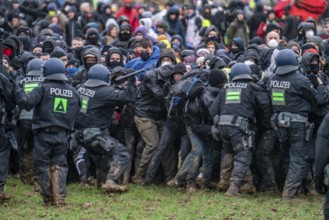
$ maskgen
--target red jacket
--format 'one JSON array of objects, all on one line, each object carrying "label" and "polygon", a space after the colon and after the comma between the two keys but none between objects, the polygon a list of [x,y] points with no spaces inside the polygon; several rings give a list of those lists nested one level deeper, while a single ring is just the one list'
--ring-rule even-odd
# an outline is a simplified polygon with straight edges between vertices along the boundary
[{"label": "red jacket", "polygon": [[116,14],[116,18],[121,17],[119,16],[124,15],[128,17],[130,24],[132,28],[132,32],[136,31],[135,30],[139,25],[139,16],[136,10],[134,9],[127,10],[125,7],[120,8]]}]

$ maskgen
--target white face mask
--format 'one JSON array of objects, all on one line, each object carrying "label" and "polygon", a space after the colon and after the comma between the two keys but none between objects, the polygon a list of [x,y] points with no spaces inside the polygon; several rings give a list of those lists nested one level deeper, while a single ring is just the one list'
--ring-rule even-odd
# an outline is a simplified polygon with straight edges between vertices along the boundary
[{"label": "white face mask", "polygon": [[255,64],[255,62],[251,60],[245,60],[244,63],[249,66]]},{"label": "white face mask", "polygon": [[306,31],[306,37],[309,38],[313,37],[314,35],[314,31],[313,30],[310,30]]},{"label": "white face mask", "polygon": [[276,48],[278,46],[278,42],[274,39],[273,39],[268,42],[268,46],[271,48]]},{"label": "white face mask", "polygon": [[161,66],[170,65],[173,63],[167,61],[163,61],[162,63],[161,61]]}]

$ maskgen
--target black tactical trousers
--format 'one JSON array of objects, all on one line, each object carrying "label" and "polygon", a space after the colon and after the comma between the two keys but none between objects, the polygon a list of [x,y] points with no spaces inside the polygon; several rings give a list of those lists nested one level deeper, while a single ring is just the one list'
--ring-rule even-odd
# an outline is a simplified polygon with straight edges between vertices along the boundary
[{"label": "black tactical trousers", "polygon": [[66,157],[67,152],[68,148],[68,137],[66,131],[48,132],[43,130],[39,130],[35,135],[34,140],[34,155],[33,164],[36,177],[38,183],[40,187],[40,192],[42,197],[46,203],[51,202],[57,204],[58,200],[64,200],[67,192],[66,185],[66,181],[68,169]]},{"label": "black tactical trousers", "polygon": [[[230,126],[220,126],[220,136],[223,142],[223,146],[222,155],[223,157],[228,154],[234,154],[233,164],[233,168],[230,180],[230,184],[233,184],[239,187],[241,186],[246,176],[247,172],[250,168],[252,160],[252,151],[250,146],[246,146],[246,142],[248,142],[248,136],[243,132],[239,128]],[[225,165],[221,165],[221,169],[226,166]],[[223,163],[226,160],[222,160]]]},{"label": "black tactical trousers", "polygon": [[297,195],[298,190],[301,185],[303,179],[307,173],[308,165],[307,158],[308,160],[308,149],[305,144],[305,123],[298,123],[294,122],[296,123],[291,123],[291,127],[286,129],[287,133],[287,139],[288,137],[287,146],[283,146],[289,148],[289,152],[290,160],[288,171],[283,191],[283,195],[292,197]]},{"label": "black tactical trousers", "polygon": [[271,152],[272,152],[275,145],[275,143],[277,139],[275,131],[271,129],[269,129],[264,131],[261,135],[259,142],[256,148],[255,155],[256,162],[257,168],[261,176],[261,191],[269,191],[276,190],[277,188],[276,180],[275,175],[275,171],[272,159],[271,158]]},{"label": "black tactical trousers", "polygon": [[325,220],[329,220],[329,189],[326,194],[325,203],[324,201],[323,210],[324,218]]},{"label": "black tactical trousers", "polygon": [[[160,164],[162,164],[163,170],[167,180],[172,179],[175,175],[177,171],[178,161],[178,152],[176,149],[176,141],[179,137],[182,155],[182,163],[187,155],[186,153],[191,147],[189,136],[186,132],[182,134],[182,130],[173,130],[169,128],[169,127],[165,125],[160,139],[159,144],[154,154],[147,170],[146,178],[146,182],[154,180],[155,176]],[[166,121],[171,120],[170,118]]]},{"label": "black tactical trousers", "polygon": [[8,174],[8,170],[9,164],[8,164],[10,152],[10,146],[7,140],[6,141],[4,130],[2,126],[0,126],[0,191],[3,191],[4,186],[6,182]]},{"label": "black tactical trousers", "polygon": [[32,130],[32,121],[30,120],[20,120],[18,125],[19,127],[21,139],[21,143],[19,147],[20,168],[19,169],[20,173],[20,177],[24,184],[33,184],[34,180],[33,161],[33,150],[34,140],[33,142],[34,136]]},{"label": "black tactical trousers", "polygon": [[[96,166],[97,185],[100,186],[108,180],[112,181],[117,184],[121,182],[122,176],[128,167],[130,161],[130,157],[128,152],[125,146],[115,139],[109,135],[109,131],[103,130],[100,137],[95,136],[92,140],[84,143],[81,143],[83,147],[87,150],[88,155],[92,158]],[[110,139],[116,143],[114,148],[108,152],[104,152],[104,150],[97,142],[99,138],[106,140]]]}]

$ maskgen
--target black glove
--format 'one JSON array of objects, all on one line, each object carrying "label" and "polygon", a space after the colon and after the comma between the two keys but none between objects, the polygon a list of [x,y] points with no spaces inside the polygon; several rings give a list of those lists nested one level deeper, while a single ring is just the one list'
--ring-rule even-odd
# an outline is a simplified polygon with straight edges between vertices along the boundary
[{"label": "black glove", "polygon": [[313,74],[307,74],[306,76],[309,78],[312,83],[315,89],[316,88],[317,88],[319,84],[318,82],[317,75]]}]

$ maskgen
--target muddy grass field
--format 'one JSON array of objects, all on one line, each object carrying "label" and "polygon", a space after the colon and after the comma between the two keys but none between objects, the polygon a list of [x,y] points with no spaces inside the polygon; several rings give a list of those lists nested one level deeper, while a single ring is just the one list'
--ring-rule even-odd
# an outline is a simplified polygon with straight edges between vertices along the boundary
[{"label": "muddy grass field", "polygon": [[282,201],[279,196],[270,196],[262,194],[250,195],[243,195],[238,198],[226,198],[224,194],[216,191],[204,192],[200,190],[193,194],[187,194],[181,189],[173,189],[163,186],[156,186],[142,187],[134,185],[129,185],[129,192],[121,195],[114,195],[110,198],[100,190],[93,188],[87,188],[77,185],[69,185],[68,188],[69,193],[66,200],[68,205],[60,208],[48,207],[43,207],[41,199],[38,193],[34,192],[32,186],[23,185],[18,179],[10,178],[6,187],[6,191],[10,193],[13,198],[8,202],[0,203],[0,219],[15,219],[19,220],[24,219],[30,220],[39,219],[65,220],[69,219],[80,220],[127,219],[153,219],[157,220],[166,219],[170,220],[179,219],[185,220],[212,219],[224,220],[257,219],[299,219],[304,220],[323,219],[322,214],[322,205],[324,197],[320,196],[306,197],[297,200],[289,201]]}]

